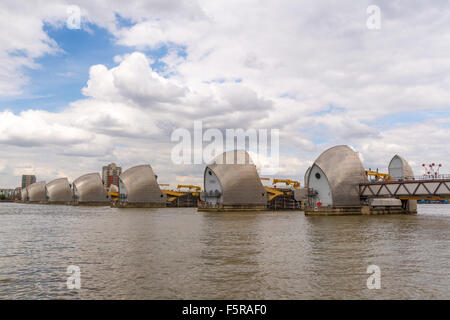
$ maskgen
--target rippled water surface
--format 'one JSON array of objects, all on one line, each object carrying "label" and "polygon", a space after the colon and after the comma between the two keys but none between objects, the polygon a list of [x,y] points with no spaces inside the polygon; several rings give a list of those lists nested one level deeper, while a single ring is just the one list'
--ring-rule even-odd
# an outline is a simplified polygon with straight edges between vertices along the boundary
[{"label": "rippled water surface", "polygon": [[[114,209],[107,207],[81,207],[34,205],[0,203],[0,299],[326,299],[367,298],[450,299],[450,205],[420,205],[418,215],[316,217],[305,217],[302,212],[200,213],[194,208],[130,209]],[[381,290],[368,290],[366,284],[367,278],[366,269],[371,263],[381,267]],[[66,283],[68,265],[80,266],[81,273],[81,290],[68,290]]]}]

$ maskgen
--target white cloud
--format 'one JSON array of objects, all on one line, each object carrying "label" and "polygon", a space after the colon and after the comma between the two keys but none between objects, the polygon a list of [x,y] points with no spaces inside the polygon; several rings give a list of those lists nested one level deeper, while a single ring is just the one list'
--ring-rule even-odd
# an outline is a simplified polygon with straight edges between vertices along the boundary
[{"label": "white cloud", "polygon": [[56,42],[47,35],[43,28],[45,22],[56,21],[58,16],[61,17],[66,14],[63,2],[48,2],[37,4],[25,3],[27,4],[11,1],[8,3],[2,3],[0,11],[0,96],[4,96],[17,95],[22,93],[24,85],[28,83],[29,79],[24,72],[24,68],[40,68],[35,59],[47,54],[54,54],[60,51]]},{"label": "white cloud", "polygon": [[[201,168],[170,166],[170,132],[177,127],[191,128],[193,119],[202,119],[206,128],[280,128],[282,175],[302,176],[308,165],[321,151],[334,144],[350,144],[363,153],[366,166],[384,168],[395,153],[399,153],[415,165],[427,160],[444,163],[449,155],[444,145],[449,136],[450,70],[450,22],[447,18],[450,9],[445,1],[403,3],[392,1],[380,4],[382,21],[381,30],[371,31],[366,28],[368,2],[341,1],[337,6],[334,1],[299,2],[219,1],[136,1],[133,6],[121,1],[85,1],[72,3],[79,5],[86,21],[105,28],[114,36],[117,44],[130,47],[128,53],[113,58],[117,66],[109,69],[102,64],[91,67],[88,81],[82,92],[87,98],[72,103],[60,112],[29,110],[16,115],[6,110],[0,113],[0,144],[5,155],[0,165],[6,166],[13,162],[22,168],[32,164],[47,175],[91,170],[112,159],[126,166],[149,161],[166,180],[177,179],[184,182],[201,174]],[[0,94],[20,94],[27,82],[23,67],[37,67],[36,58],[57,52],[59,46],[43,31],[43,22],[61,25],[66,18],[65,1],[55,1],[38,8],[35,4],[22,5],[11,1],[0,13],[0,61]],[[134,51],[158,48],[165,44],[170,52],[159,61],[167,65],[159,74],[149,66],[152,62],[144,54]],[[431,112],[444,113],[443,118],[419,121],[416,114]],[[393,114],[404,117],[405,125],[389,121]],[[15,160],[28,157],[28,162]],[[77,163],[71,168],[67,162]]]},{"label": "white cloud", "polygon": [[64,118],[59,115],[43,111],[39,111],[29,110],[16,115],[9,111],[0,112],[0,143],[10,144],[24,146],[59,145],[76,144],[90,140],[92,134],[76,127],[64,124]]},{"label": "white cloud", "polygon": [[[16,173],[20,170],[39,172],[43,179],[51,179],[50,175],[68,171],[58,167],[63,159],[77,165],[72,170],[77,172],[90,162],[100,168],[102,161],[114,161],[130,166],[140,162],[150,162],[155,168],[163,168],[166,174],[171,169],[169,177],[175,175],[182,176],[189,168],[176,168],[168,166],[170,162],[170,150],[173,144],[170,140],[170,133],[177,127],[192,127],[192,121],[203,113],[206,119],[212,119],[206,125],[218,124],[219,129],[238,122],[244,126],[251,123],[251,113],[256,111],[262,114],[271,107],[270,101],[261,98],[255,92],[241,84],[224,84],[216,83],[194,91],[180,83],[175,79],[166,79],[151,69],[149,60],[141,53],[135,52],[122,58],[118,66],[108,69],[103,65],[92,66],[87,84],[83,91],[87,98],[73,102],[67,108],[57,112],[51,112],[39,110],[28,110],[15,114],[7,110],[0,113],[0,144],[6,153],[17,156],[19,147],[23,147],[21,153],[28,161],[20,161],[12,171]],[[213,123],[219,119],[224,118],[223,123]],[[248,103],[249,109],[244,108]],[[42,157],[44,151],[46,156]]]}]

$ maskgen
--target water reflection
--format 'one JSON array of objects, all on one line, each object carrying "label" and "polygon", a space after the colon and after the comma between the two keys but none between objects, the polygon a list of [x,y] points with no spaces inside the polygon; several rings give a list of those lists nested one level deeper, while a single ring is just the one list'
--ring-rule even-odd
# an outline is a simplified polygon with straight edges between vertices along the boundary
[{"label": "water reflection", "polygon": [[216,299],[225,299],[230,296],[235,297],[247,291],[250,294],[255,294],[261,283],[261,267],[258,258],[263,247],[258,235],[258,227],[261,217],[258,213],[232,212],[225,213],[201,213],[201,253],[199,259],[201,262],[199,273],[201,277],[199,283],[208,283],[208,288],[203,289],[208,291],[210,297]]},{"label": "water reflection", "polygon": [[[0,298],[5,299],[222,299],[258,299],[431,298],[450,298],[449,264],[450,258],[449,245],[450,205],[422,205],[417,216],[389,216],[305,217],[301,212],[261,212],[199,213],[193,208],[124,209],[31,205],[9,203],[0,205]],[[382,290],[368,290],[366,269],[369,263],[380,266],[382,274]],[[81,290],[66,289],[66,270],[69,265],[78,265],[81,269]]]}]

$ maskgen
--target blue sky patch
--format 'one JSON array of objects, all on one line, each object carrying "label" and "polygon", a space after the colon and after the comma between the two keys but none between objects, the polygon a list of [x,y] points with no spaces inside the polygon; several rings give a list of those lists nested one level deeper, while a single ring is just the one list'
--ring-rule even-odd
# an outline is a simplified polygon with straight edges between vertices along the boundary
[{"label": "blue sky patch", "polygon": [[[72,101],[85,98],[81,91],[88,81],[90,67],[97,64],[104,64],[108,69],[118,65],[114,61],[115,56],[134,52],[135,48],[117,45],[114,36],[105,29],[101,28],[94,24],[87,25],[88,31],[81,29],[68,29],[65,25],[57,27],[46,24],[44,30],[58,45],[61,51],[55,54],[48,54],[34,61],[41,66],[36,69],[25,68],[25,73],[30,81],[23,89],[23,94],[19,96],[0,98],[1,110],[8,109],[14,112],[31,109],[38,109],[50,111],[57,111],[63,109]],[[154,61],[151,66],[156,72],[163,72],[166,66],[160,59],[169,53],[169,49],[175,48],[179,56],[186,57],[186,49],[182,46],[169,45],[160,47],[154,50],[139,50]],[[131,24],[131,21],[121,18],[119,24],[125,26]],[[15,55],[23,55],[23,52],[18,51],[11,54]]]}]

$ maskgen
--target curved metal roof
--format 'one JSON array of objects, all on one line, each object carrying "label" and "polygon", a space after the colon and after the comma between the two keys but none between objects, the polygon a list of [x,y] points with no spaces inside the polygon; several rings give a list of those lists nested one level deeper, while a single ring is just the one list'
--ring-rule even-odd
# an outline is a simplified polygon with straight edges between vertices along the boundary
[{"label": "curved metal roof", "polygon": [[47,193],[49,202],[69,202],[72,200],[73,196],[73,192],[70,186],[69,182],[67,178],[59,178],[50,182],[46,185]]},{"label": "curved metal roof", "polygon": [[391,170],[391,166],[392,162],[396,159],[398,159],[401,161],[402,165],[402,177],[398,177],[404,179],[412,179],[414,178],[414,174],[412,169],[411,167],[405,159],[398,155],[395,155],[391,160],[388,167],[389,171],[389,173],[392,177]]},{"label": "curved metal roof", "polygon": [[126,201],[132,203],[166,203],[166,196],[162,192],[159,186],[155,175],[150,165],[139,165],[128,169],[120,175],[120,179],[125,186],[127,193]]},{"label": "curved metal roof", "polygon": [[337,206],[360,205],[359,186],[360,183],[366,182],[365,170],[359,157],[358,153],[348,146],[346,145],[339,145],[326,150],[317,158],[314,164],[318,166],[326,175],[329,183],[332,195],[333,205]]},{"label": "curved metal roof", "polygon": [[[222,188],[223,205],[265,205],[267,201],[266,191],[257,172],[256,167],[251,161],[250,157],[246,151],[230,151],[219,156],[218,160],[224,160],[226,157],[226,161],[220,161],[206,166],[204,174],[204,179],[208,169],[212,170],[217,177]],[[239,158],[246,164],[240,164]]]},{"label": "curved metal roof", "polygon": [[78,193],[78,202],[108,202],[107,194],[105,190],[99,173],[90,173],[82,176],[76,179],[73,183]]},{"label": "curved metal roof", "polygon": [[32,202],[43,202],[47,201],[46,192],[45,188],[46,184],[45,181],[41,181],[32,184],[27,187],[28,196],[28,200]]},{"label": "curved metal roof", "polygon": [[232,151],[227,151],[215,157],[211,163],[209,164],[254,164],[250,156],[247,151],[243,150],[230,150]]}]

